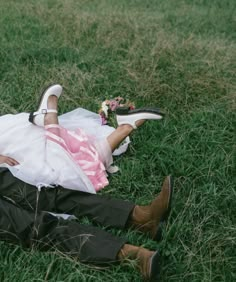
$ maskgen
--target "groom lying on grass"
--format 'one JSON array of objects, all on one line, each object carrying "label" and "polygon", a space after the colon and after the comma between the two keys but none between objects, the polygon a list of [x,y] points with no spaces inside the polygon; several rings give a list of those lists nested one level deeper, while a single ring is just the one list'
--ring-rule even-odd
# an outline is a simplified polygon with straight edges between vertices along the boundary
[{"label": "groom lying on grass", "polygon": [[168,176],[164,181],[160,194],[147,206],[139,206],[127,201],[109,198],[105,196],[70,190],[59,186],[53,188],[42,188],[40,192],[34,187],[21,181],[13,176],[7,168],[0,168],[0,239],[9,242],[19,244],[25,248],[35,247],[42,251],[56,249],[66,254],[77,258],[82,262],[100,265],[113,263],[127,259],[136,260],[139,269],[144,279],[151,281],[158,281],[160,269],[160,256],[158,251],[153,251],[140,247],[128,244],[126,240],[116,237],[97,227],[84,225],[79,224],[75,219],[71,221],[62,219],[50,213],[64,213],[73,215],[79,218],[86,216],[92,221],[101,225],[122,229],[129,228],[134,228],[149,235],[153,240],[158,241],[162,239],[161,228],[162,223],[166,221],[170,212],[173,187],[172,177]]}]

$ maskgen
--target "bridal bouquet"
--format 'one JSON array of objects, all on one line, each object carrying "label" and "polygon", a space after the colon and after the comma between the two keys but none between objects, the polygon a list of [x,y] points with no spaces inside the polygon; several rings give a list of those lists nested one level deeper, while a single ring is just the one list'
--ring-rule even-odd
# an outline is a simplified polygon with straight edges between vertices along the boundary
[{"label": "bridal bouquet", "polygon": [[116,97],[109,100],[107,99],[101,103],[101,107],[99,111],[99,114],[101,118],[101,121],[102,125],[106,125],[106,124],[111,126],[116,127],[116,123],[115,114],[116,109],[122,107],[128,108],[130,110],[136,109],[134,103],[129,100],[123,99],[125,98],[118,96],[120,97]]}]

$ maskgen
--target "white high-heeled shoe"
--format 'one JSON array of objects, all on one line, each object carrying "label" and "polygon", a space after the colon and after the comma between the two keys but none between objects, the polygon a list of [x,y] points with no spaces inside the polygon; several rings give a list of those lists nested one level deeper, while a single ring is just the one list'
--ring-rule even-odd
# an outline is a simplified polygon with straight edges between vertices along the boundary
[{"label": "white high-heeled shoe", "polygon": [[48,99],[49,97],[54,95],[58,98],[59,98],[62,92],[62,86],[58,84],[55,84],[48,86],[45,91],[44,90],[41,96],[38,109],[36,112],[31,112],[29,116],[29,121],[34,124],[40,126],[44,127],[44,118],[47,113],[57,113],[57,110],[53,109],[48,109],[47,105]]},{"label": "white high-heeled shoe", "polygon": [[132,110],[130,110],[127,108],[118,108],[116,111],[116,116],[118,125],[128,124],[132,126],[135,130],[137,128],[136,123],[136,121],[141,120],[159,120],[163,118],[164,114],[160,109],[156,108],[144,108]]}]

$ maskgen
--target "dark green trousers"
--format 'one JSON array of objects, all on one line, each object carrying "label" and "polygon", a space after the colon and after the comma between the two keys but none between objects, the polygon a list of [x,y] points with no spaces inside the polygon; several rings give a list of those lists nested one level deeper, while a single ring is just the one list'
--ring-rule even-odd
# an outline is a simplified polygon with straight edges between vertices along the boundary
[{"label": "dark green trousers", "polygon": [[55,247],[64,252],[77,257],[83,262],[100,263],[117,261],[117,253],[126,241],[125,239],[117,238],[97,227],[84,225],[79,224],[77,221],[67,221],[58,219],[47,212],[66,213],[75,215],[78,219],[85,216],[94,222],[106,226],[120,228],[125,228],[130,214],[135,205],[126,201],[116,199],[112,199],[108,197],[70,190],[59,186],[55,188],[42,188],[40,192],[33,186],[27,184],[17,179],[6,169],[0,168],[0,231],[0,239],[18,243],[28,248],[33,244],[44,250],[50,249]]}]

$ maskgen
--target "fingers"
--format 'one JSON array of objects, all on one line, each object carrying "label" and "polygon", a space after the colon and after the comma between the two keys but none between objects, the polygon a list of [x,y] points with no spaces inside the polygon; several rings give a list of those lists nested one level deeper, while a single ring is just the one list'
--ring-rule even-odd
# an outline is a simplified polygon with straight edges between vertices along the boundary
[{"label": "fingers", "polygon": [[13,166],[20,164],[14,159],[9,157],[7,157],[5,161],[8,165]]}]

